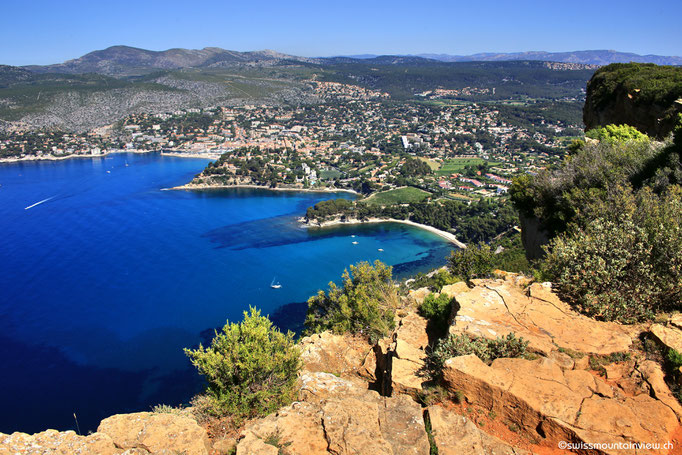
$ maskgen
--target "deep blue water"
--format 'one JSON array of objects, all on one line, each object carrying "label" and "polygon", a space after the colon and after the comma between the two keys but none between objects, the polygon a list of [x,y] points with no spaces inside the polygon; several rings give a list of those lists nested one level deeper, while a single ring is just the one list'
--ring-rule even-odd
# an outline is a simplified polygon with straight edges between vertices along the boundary
[{"label": "deep blue water", "polygon": [[[47,428],[76,429],[73,414],[77,414],[81,432],[95,429],[101,419],[115,413],[148,410],[154,403],[182,404],[201,388],[201,381],[182,352],[182,348],[194,346],[227,320],[238,320],[250,304],[258,307],[286,329],[301,323],[301,303],[332,280],[339,280],[344,267],[359,261],[379,259],[394,266],[398,276],[424,271],[443,263],[452,246],[433,234],[409,226],[386,224],[315,230],[302,229],[294,221],[308,206],[331,196],[323,194],[238,190],[196,192],[160,190],[187,182],[207,164],[206,160],[163,157],[157,154],[123,154],[100,158],[0,165],[0,432],[36,432]],[[278,291],[269,288],[274,276],[283,286]],[[49,198],[46,202],[25,210],[27,206]]]}]

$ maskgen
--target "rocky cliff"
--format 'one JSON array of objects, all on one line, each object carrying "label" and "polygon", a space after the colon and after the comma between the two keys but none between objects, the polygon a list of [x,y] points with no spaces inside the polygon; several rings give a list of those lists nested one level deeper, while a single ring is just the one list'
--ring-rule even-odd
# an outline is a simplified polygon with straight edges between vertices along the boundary
[{"label": "rocky cliff", "polygon": [[[247,422],[237,434],[211,435],[186,411],[175,414],[140,413],[114,416],[103,420],[96,433],[86,436],[50,430],[33,435],[18,433],[0,436],[0,455],[9,454],[236,454],[240,455],[315,454],[518,454],[533,453],[554,454],[571,452],[559,449],[559,443],[584,444],[579,453],[610,454],[677,453],[664,443],[682,444],[681,407],[671,390],[661,362],[650,354],[660,348],[682,348],[682,333],[679,315],[661,324],[630,326],[599,322],[575,313],[553,293],[550,284],[532,283],[520,275],[500,273],[498,279],[474,280],[472,288],[463,283],[446,286],[441,291],[454,299],[448,333],[493,338],[511,333],[528,341],[531,358],[500,358],[488,365],[473,355],[454,357],[446,362],[439,389],[424,374],[425,359],[434,339],[427,321],[414,310],[429,292],[426,288],[411,292],[398,312],[395,332],[373,345],[362,338],[325,332],[300,340],[303,364],[298,401],[265,417]],[[659,444],[660,448],[633,450],[626,445],[633,442]],[[607,444],[598,448],[584,449],[585,444]]]},{"label": "rocky cliff", "polygon": [[583,115],[586,131],[594,128],[611,124],[628,124],[655,138],[663,139],[673,130],[678,121],[678,114],[682,113],[682,66],[659,66],[652,64],[631,64],[612,64],[597,70],[587,85],[587,92]]}]

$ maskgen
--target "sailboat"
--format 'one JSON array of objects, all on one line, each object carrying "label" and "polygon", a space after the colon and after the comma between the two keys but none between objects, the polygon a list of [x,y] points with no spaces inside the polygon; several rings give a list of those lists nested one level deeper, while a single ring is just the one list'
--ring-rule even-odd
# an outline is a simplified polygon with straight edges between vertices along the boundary
[{"label": "sailboat", "polygon": [[271,288],[275,289],[279,289],[283,286],[278,282],[276,282],[275,277],[274,277],[271,283]]}]

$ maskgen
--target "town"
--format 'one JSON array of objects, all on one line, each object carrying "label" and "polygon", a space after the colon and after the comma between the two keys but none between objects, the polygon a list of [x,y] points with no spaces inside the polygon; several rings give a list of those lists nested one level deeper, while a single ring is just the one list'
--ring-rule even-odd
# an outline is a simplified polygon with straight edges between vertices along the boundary
[{"label": "town", "polygon": [[[453,101],[447,90],[435,89],[436,98],[417,93],[422,99],[394,101],[387,93],[347,84],[310,81],[311,88],[322,101],[318,104],[294,106],[246,105],[239,107],[217,107],[206,109],[186,109],[160,114],[133,114],[114,124],[83,133],[20,131],[5,132],[0,135],[0,159],[52,159],[78,155],[95,156],[118,151],[158,151],[186,156],[201,156],[218,159],[193,183],[206,186],[255,185],[270,187],[352,189],[366,194],[405,187],[422,189],[422,199],[430,194],[451,199],[464,199],[505,196],[514,175],[521,173],[533,174],[561,160],[565,145],[582,134],[577,122],[560,118],[519,121],[519,108],[495,104]],[[473,87],[464,90],[468,93],[480,90]]]}]

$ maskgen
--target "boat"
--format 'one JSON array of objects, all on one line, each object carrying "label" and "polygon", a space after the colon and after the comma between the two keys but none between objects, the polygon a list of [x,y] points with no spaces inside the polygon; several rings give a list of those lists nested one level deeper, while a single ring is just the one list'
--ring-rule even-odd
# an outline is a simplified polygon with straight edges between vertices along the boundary
[{"label": "boat", "polygon": [[353,241],[352,243],[353,245],[357,245],[359,243],[357,241]]},{"label": "boat", "polygon": [[272,281],[270,286],[274,289],[279,289],[283,286],[278,282],[277,282],[274,277]]},{"label": "boat", "polygon": [[351,235],[352,239],[353,238],[357,237],[355,235]]},{"label": "boat", "polygon": [[385,250],[383,248],[379,248],[378,250],[379,252],[383,252]]}]

